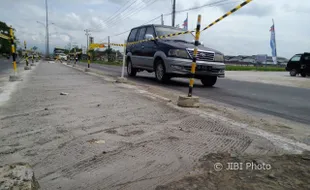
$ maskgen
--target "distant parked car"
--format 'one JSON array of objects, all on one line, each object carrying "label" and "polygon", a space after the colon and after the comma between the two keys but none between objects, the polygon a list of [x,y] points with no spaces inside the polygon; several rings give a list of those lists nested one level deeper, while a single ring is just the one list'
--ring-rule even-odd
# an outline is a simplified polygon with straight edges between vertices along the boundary
[{"label": "distant parked car", "polygon": [[67,55],[63,53],[61,53],[57,56],[59,56],[59,59],[67,61],[68,59]]},{"label": "distant parked car", "polygon": [[[160,36],[184,31],[182,29],[168,26],[158,25],[145,25],[132,29],[128,37],[128,43],[146,39],[154,39],[153,40],[126,46],[126,56],[127,72],[129,76],[135,76],[137,72],[144,71],[155,72],[155,76],[158,81],[164,82],[173,77],[191,77],[191,70],[192,58],[195,45],[194,46],[195,37],[190,33],[183,35],[174,36],[164,39],[155,39],[153,38]],[[224,55],[219,51],[206,47],[199,43],[198,50],[195,79],[196,78],[200,79],[204,86],[213,86],[216,82],[218,77],[224,77],[225,73]]]},{"label": "distant parked car", "polygon": [[286,68],[287,71],[289,71],[291,76],[295,76],[298,74],[299,74],[303,77],[310,76],[310,53],[304,52],[306,53],[301,54],[297,54],[292,57],[288,62]]}]

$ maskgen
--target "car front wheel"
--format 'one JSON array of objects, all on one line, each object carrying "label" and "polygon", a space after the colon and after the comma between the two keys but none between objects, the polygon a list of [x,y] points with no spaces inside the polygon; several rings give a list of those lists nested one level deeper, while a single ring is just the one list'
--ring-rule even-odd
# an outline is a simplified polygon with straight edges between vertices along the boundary
[{"label": "car front wheel", "polygon": [[134,68],[133,68],[131,60],[128,60],[127,68],[127,72],[128,76],[132,76],[132,77],[136,76],[137,72],[138,71]]},{"label": "car front wheel", "polygon": [[217,80],[217,76],[210,76],[206,77],[202,79],[201,80],[202,84],[207,87],[212,87],[214,84],[215,86],[215,84]]},{"label": "car front wheel", "polygon": [[297,71],[294,69],[293,68],[290,72],[290,76],[296,76],[297,75]]},{"label": "car front wheel", "polygon": [[165,67],[163,62],[162,60],[158,60],[156,63],[155,70],[155,76],[157,80],[157,81],[162,82],[166,82],[170,80],[170,78],[166,73]]}]

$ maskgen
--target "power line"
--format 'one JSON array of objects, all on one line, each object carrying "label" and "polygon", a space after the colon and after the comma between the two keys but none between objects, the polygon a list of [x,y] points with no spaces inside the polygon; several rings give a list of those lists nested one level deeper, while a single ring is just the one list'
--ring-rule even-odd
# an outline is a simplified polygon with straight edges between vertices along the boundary
[{"label": "power line", "polygon": [[[182,13],[183,12],[190,11],[203,8],[205,7],[209,7],[220,6],[233,3],[238,2],[235,0],[221,0],[214,2],[210,3],[206,3],[206,4],[199,6],[197,6],[186,9],[178,11],[176,11],[176,14]],[[132,30],[131,29],[126,31],[113,35],[113,37],[119,36],[128,32]],[[144,25],[160,18],[162,16],[157,16],[159,17],[156,17],[149,21],[141,25]],[[173,14],[172,12],[170,13],[163,14],[164,16],[168,16]]]},{"label": "power line", "polygon": [[[139,12],[146,7],[151,5],[157,1],[155,0],[149,0],[146,2],[141,2],[136,5],[135,8],[132,9],[126,12],[130,14],[128,14],[122,17],[118,20],[117,19],[115,21],[115,18],[117,18],[118,15],[116,16],[111,20],[106,23],[106,27],[109,28],[111,25],[115,25],[114,24],[122,21]],[[133,4],[132,2],[131,6]]]},{"label": "power line", "polygon": [[[119,15],[123,12],[125,11],[130,7],[136,2],[138,1],[136,0],[129,0],[125,5],[125,7],[122,7],[116,11],[116,13],[108,18],[102,21],[102,22],[106,22],[112,19],[113,19]],[[99,23],[95,28],[96,29],[92,29],[94,30],[98,29],[98,27],[100,28],[101,27]],[[120,12],[118,12],[122,9],[124,8],[125,9]],[[132,2],[131,4],[129,3]],[[128,7],[127,5],[128,3]]]},{"label": "power line", "polygon": [[[105,23],[108,27],[108,24],[112,22],[112,21],[116,21],[114,20],[119,17],[122,13],[126,12],[126,10],[127,10],[135,4],[138,0],[133,0],[131,4],[130,4],[126,7],[125,8],[125,9],[118,13],[113,16],[112,16],[102,22],[106,22]],[[100,27],[100,25],[96,27],[96,29],[100,28],[99,29],[103,26],[101,25]],[[129,0],[128,2],[130,2]],[[140,3],[141,5],[141,2]]]},{"label": "power line", "polygon": [[131,14],[124,18],[125,19],[126,19],[139,12],[146,7],[151,5],[157,1],[155,0],[150,0],[148,3],[141,7],[137,10],[136,11],[131,13]]}]

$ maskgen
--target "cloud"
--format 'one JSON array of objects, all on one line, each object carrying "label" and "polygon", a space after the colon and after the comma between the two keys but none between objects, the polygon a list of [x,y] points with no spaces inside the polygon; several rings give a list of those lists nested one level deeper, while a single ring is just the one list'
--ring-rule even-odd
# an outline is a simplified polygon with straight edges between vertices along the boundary
[{"label": "cloud", "polygon": [[[246,5],[246,8],[243,8],[236,13],[234,14],[245,15],[255,16],[262,17],[272,15],[272,14],[275,10],[275,8],[273,5],[261,3],[255,2],[249,3],[251,4]],[[224,12],[227,12],[231,10],[232,8],[232,4],[225,4],[221,6],[220,5],[220,9]]]}]

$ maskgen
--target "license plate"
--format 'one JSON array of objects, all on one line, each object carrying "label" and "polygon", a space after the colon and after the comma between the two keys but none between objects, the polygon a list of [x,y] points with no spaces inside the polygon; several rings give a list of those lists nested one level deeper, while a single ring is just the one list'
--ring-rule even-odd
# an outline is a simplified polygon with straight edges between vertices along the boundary
[{"label": "license plate", "polygon": [[212,69],[212,67],[210,66],[198,65],[197,68],[199,70],[204,70],[211,71]]}]

